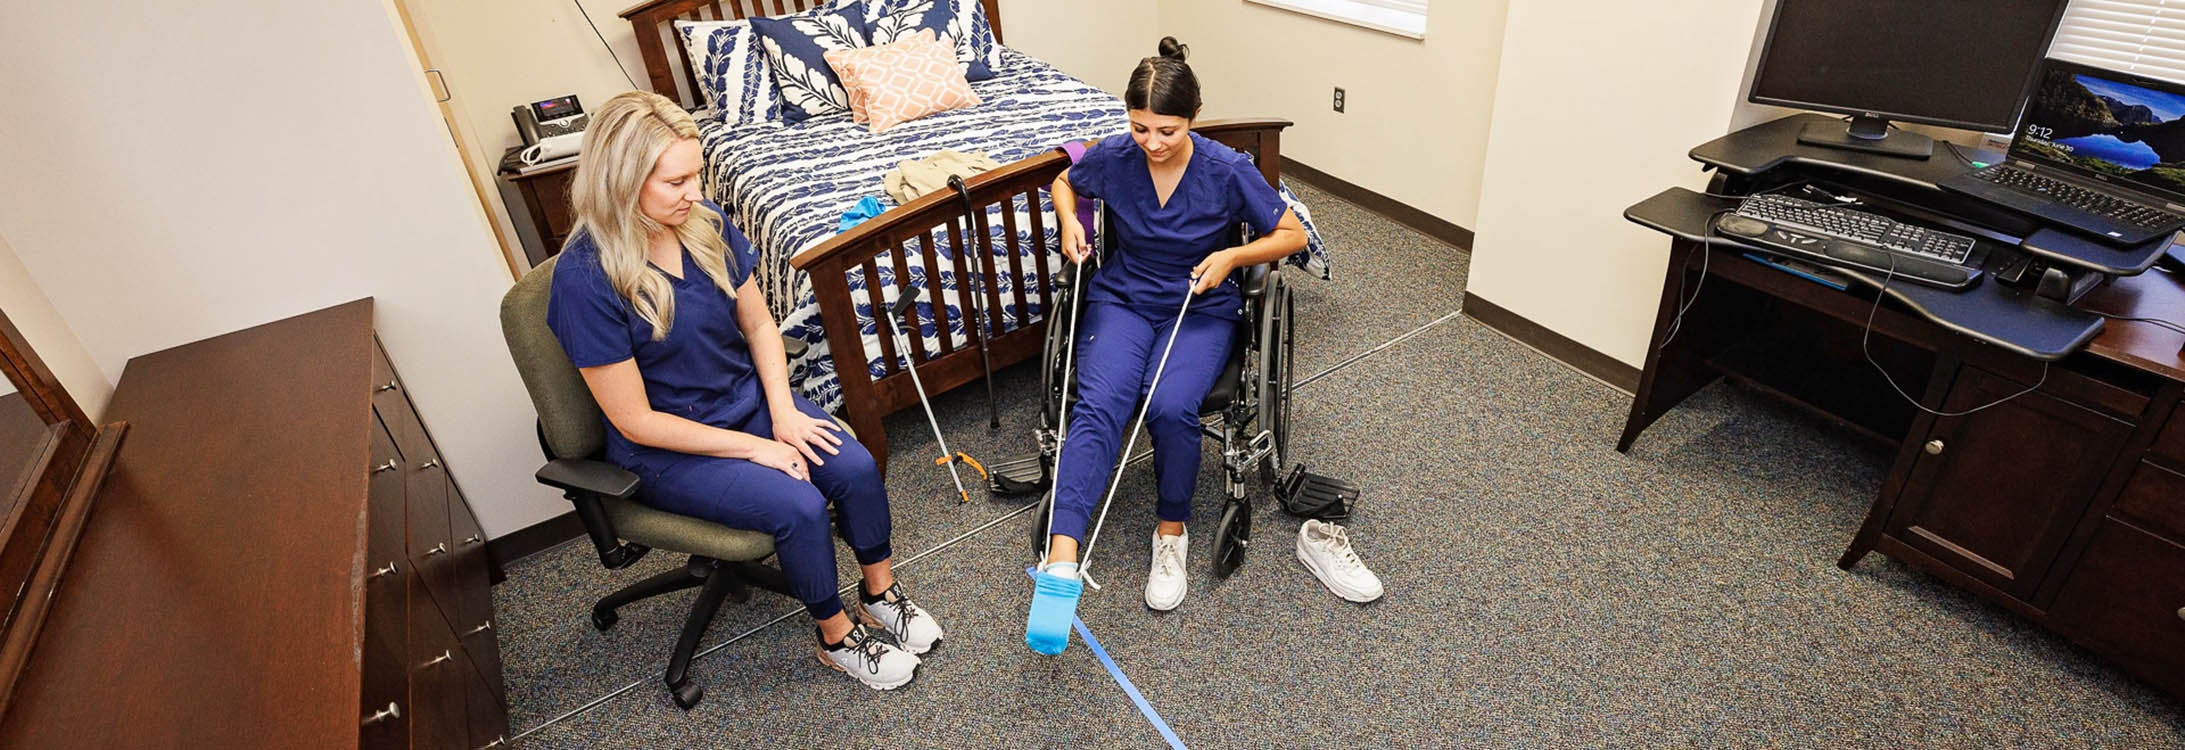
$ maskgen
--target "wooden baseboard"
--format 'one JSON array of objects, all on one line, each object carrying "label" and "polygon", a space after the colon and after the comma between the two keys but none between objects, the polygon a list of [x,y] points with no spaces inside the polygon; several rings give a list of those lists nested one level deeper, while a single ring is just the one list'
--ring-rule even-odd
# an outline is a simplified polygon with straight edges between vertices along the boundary
[{"label": "wooden baseboard", "polygon": [[1641,373],[1639,369],[1581,344],[1467,291],[1460,310],[1463,314],[1509,337],[1605,383],[1629,392],[1636,391]]},{"label": "wooden baseboard", "polygon": [[1473,231],[1363,187],[1336,177],[1291,158],[1285,157],[1283,167],[1286,173],[1295,175],[1321,189],[1452,246],[1468,253],[1474,240]]},{"label": "wooden baseboard", "polygon": [[[519,530],[493,538],[487,542],[488,552],[497,573],[510,563],[584,535],[581,521],[573,510]],[[496,575],[493,583],[499,583],[504,577]]]}]

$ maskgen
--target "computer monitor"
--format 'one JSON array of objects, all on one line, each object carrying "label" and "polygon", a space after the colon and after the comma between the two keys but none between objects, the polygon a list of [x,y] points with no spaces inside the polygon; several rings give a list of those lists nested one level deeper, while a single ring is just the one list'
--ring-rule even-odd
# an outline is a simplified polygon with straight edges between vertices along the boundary
[{"label": "computer monitor", "polygon": [[1823,124],[1807,127],[1799,142],[1924,159],[1932,153],[1932,140],[1924,135],[1892,130],[1890,120],[1989,132],[2012,132],[2019,109],[2068,3],[2062,0],[1778,0],[1748,99],[1753,102],[1852,115],[1848,125]]}]

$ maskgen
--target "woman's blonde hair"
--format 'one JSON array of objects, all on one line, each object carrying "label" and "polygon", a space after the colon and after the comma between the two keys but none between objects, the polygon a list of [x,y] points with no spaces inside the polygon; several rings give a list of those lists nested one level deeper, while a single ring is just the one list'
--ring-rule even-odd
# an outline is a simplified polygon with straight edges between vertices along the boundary
[{"label": "woman's blonde hair", "polygon": [[585,234],[595,243],[604,272],[615,292],[629,302],[638,316],[652,326],[652,341],[663,340],[674,321],[674,287],[664,272],[648,266],[646,251],[652,236],[664,231],[673,232],[704,274],[732,299],[736,295],[726,269],[727,246],[722,236],[721,217],[702,207],[690,212],[688,220],[672,229],[644,215],[640,207],[641,192],[662,154],[679,140],[699,138],[700,131],[690,115],[668,98],[651,92],[631,91],[613,97],[593,113],[581,144],[581,154],[572,185],[572,204],[576,220],[565,249]]}]

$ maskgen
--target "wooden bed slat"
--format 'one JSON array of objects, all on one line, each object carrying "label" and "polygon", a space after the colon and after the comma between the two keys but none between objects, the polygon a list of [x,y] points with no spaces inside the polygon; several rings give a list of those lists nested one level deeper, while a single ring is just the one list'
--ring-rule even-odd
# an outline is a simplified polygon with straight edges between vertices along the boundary
[{"label": "wooden bed slat", "polygon": [[[1028,303],[1024,290],[1025,279],[1022,261],[1022,243],[1018,235],[1015,217],[1016,195],[1004,196],[1002,215],[1008,250],[1007,254],[1011,277],[1018,281],[1012,285],[1015,315],[1021,327],[1029,321]],[[1037,202],[1029,205],[1030,210],[1037,211]]]},{"label": "wooden bed slat", "polygon": [[[882,353],[884,377],[898,372],[897,357],[892,334],[888,331],[882,330],[887,324],[888,312],[883,297],[875,258],[868,258],[861,264],[866,282],[866,287]],[[866,369],[861,365],[852,365],[861,370]],[[838,371],[842,368],[838,363]]]},{"label": "wooden bed slat", "polygon": [[953,266],[955,274],[958,303],[966,329],[965,333],[967,345],[985,345],[983,333],[980,329],[971,284],[966,282],[973,278],[967,266],[968,260],[964,233],[959,230],[960,216],[947,220],[949,246],[953,251]]},{"label": "wooden bed slat", "polygon": [[[895,274],[899,298],[903,295],[912,295],[914,300],[917,290],[909,286],[911,278],[903,244],[899,239],[887,243]],[[909,340],[913,362],[923,362],[929,359],[922,341],[921,324],[917,308],[914,304],[905,310],[908,324],[905,333]],[[936,320],[937,333],[945,332],[945,320]]]},{"label": "wooden bed slat", "polygon": [[946,332],[945,302],[936,286],[937,275],[943,267],[938,261],[936,251],[930,233],[920,233],[918,237],[923,263],[927,273],[926,286],[926,293],[929,303],[940,317],[937,322],[937,339],[940,343],[941,353],[945,355],[955,350],[953,336]]},{"label": "wooden bed slat", "polygon": [[1043,224],[1043,214],[1040,210],[1039,194],[1036,188],[1023,193],[1028,203],[1033,247],[1039,249],[1035,254],[1035,262],[1038,273],[1038,288],[1042,311],[1049,311],[1054,309],[1051,280],[1052,276],[1044,249],[1048,239]]},{"label": "wooden bed slat", "polygon": [[975,211],[976,229],[966,229],[977,233],[970,243],[977,253],[981,277],[981,289],[986,297],[986,310],[990,323],[987,329],[997,336],[1004,331],[1002,303],[996,277],[998,264],[992,251],[994,245],[987,213],[983,209]]}]

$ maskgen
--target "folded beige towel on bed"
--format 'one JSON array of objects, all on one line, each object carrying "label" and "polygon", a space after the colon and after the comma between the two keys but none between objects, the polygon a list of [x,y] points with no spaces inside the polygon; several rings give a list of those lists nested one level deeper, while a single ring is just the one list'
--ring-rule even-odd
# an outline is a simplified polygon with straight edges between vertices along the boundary
[{"label": "folded beige towel on bed", "polygon": [[899,162],[897,169],[891,170],[884,175],[884,191],[899,204],[904,204],[933,191],[946,189],[948,178],[953,175],[966,177],[1002,166],[984,153],[964,153],[945,149],[927,157]]}]

